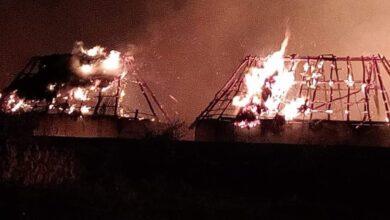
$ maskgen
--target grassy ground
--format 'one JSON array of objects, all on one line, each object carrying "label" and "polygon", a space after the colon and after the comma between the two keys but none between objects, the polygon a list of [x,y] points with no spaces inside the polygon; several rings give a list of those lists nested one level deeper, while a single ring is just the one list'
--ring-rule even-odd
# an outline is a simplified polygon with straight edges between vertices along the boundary
[{"label": "grassy ground", "polygon": [[103,139],[41,138],[16,138],[2,142],[0,152],[1,183],[0,188],[0,214],[11,219],[95,219],[99,218],[120,219],[264,219],[296,218],[329,219],[355,217],[373,219],[381,218],[386,216],[390,182],[390,149],[383,148],[307,146],[267,145],[222,143],[171,142],[163,140],[136,141]]}]

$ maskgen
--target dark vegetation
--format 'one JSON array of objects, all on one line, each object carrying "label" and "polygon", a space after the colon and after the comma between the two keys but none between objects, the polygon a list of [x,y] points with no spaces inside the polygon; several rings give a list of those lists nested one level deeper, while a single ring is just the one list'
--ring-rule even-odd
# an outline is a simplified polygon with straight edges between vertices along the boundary
[{"label": "dark vegetation", "polygon": [[1,141],[0,151],[0,211],[1,219],[191,219],[259,219],[281,218],[342,219],[353,217],[368,219],[376,219],[386,215],[390,184],[390,150],[385,148],[306,146],[264,145],[232,143],[218,143],[175,142],[162,139],[141,141],[102,139],[48,138],[25,138],[17,137]]}]

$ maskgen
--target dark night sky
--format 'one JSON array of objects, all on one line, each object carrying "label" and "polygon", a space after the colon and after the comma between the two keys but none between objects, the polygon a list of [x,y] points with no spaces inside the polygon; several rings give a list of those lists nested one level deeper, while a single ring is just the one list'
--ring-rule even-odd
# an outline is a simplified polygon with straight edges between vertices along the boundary
[{"label": "dark night sky", "polygon": [[[288,25],[292,36],[288,49],[288,53],[315,55],[322,53],[331,53],[354,56],[363,54],[380,53],[390,56],[390,1],[386,0],[329,0],[325,1],[309,0],[284,1],[280,0],[171,0],[167,1],[149,0],[108,1],[98,0],[91,1],[69,0],[64,1],[48,0],[0,0],[0,71],[1,77],[0,86],[4,87],[9,80],[10,74],[19,71],[32,55],[70,52],[73,44],[77,40],[83,40],[89,47],[97,44],[121,51],[133,50],[138,63],[143,67],[139,72],[158,93],[164,103],[179,112],[182,118],[191,121],[206,105],[238,64],[242,58],[249,54],[265,55],[278,48]],[[180,102],[178,104],[168,98],[169,94],[175,96]]]}]

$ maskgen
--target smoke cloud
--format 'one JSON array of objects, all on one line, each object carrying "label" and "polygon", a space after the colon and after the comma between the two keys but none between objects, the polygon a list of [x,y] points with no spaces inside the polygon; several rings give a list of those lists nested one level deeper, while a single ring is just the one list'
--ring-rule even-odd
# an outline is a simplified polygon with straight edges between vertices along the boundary
[{"label": "smoke cloud", "polygon": [[31,1],[5,0],[0,2],[0,8],[2,12],[0,40],[0,63],[1,85],[5,86],[10,79],[11,74],[19,71],[30,56],[57,53],[70,52],[73,44],[77,40],[82,40],[90,46],[97,44],[123,52],[131,48],[139,67],[138,72],[152,87],[166,107],[183,119],[190,121],[207,105],[217,91],[225,82],[242,59],[249,54],[264,56],[278,48],[288,27],[291,32],[291,37],[287,52],[305,55],[314,55],[330,53],[341,55],[359,56],[365,54],[383,53],[390,56],[390,14],[386,11],[390,6],[390,2],[386,0],[356,1],[352,0],[294,0],[290,1],[276,0],[272,1],[262,0],[189,0],[185,1],[171,0],[162,2],[157,0],[145,1],[140,0],[107,2],[108,1],[59,1],[39,0]]}]

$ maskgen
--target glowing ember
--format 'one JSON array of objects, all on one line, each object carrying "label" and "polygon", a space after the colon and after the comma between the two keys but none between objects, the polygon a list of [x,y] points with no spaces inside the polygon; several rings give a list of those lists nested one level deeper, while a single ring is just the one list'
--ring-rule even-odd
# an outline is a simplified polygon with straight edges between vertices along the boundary
[{"label": "glowing ember", "polygon": [[334,83],[331,79],[329,82],[329,86],[332,88],[334,85]]},{"label": "glowing ember", "polygon": [[245,127],[248,128],[253,128],[259,125],[260,125],[260,121],[259,120],[249,121],[243,120],[245,121],[242,121],[235,123],[235,125],[243,128]]},{"label": "glowing ember", "polygon": [[335,112],[332,110],[325,110],[325,113],[329,114],[333,114]]},{"label": "glowing ember", "polygon": [[120,94],[120,98],[126,97],[125,96],[126,94],[124,90],[122,90]]},{"label": "glowing ember", "polygon": [[77,106],[73,105],[69,108],[68,113],[68,114],[72,114],[76,109],[76,107]]},{"label": "glowing ember", "polygon": [[355,85],[355,80],[354,82],[351,74],[348,74],[348,78],[349,79],[345,80],[345,85],[346,83],[348,87],[353,87],[354,83]]},{"label": "glowing ember", "polygon": [[361,86],[361,91],[363,95],[365,95],[366,89],[367,88],[367,84],[363,83]]},{"label": "glowing ember", "polygon": [[82,106],[80,110],[80,111],[83,115],[90,114],[90,111],[91,107],[86,106]]},{"label": "glowing ember", "polygon": [[353,87],[353,86],[355,82],[354,82],[351,74],[349,74],[348,77],[347,81],[346,79],[345,82],[346,83],[348,87]]},{"label": "glowing ember", "polygon": [[102,92],[106,92],[112,88],[112,84],[111,84],[107,86],[103,88],[102,87]]},{"label": "glowing ember", "polygon": [[72,95],[75,100],[82,101],[86,101],[88,100],[87,91],[84,89],[79,87],[77,88],[72,90]]},{"label": "glowing ember", "polygon": [[127,116],[124,112],[124,110],[122,107],[119,111],[119,115],[122,117],[126,117]]},{"label": "glowing ember", "polygon": [[17,91],[15,90],[10,94],[8,98],[5,102],[6,103],[5,110],[7,112],[15,113],[18,112],[22,111],[23,112],[28,112],[32,110],[33,109],[30,103],[28,103],[23,99],[19,98],[17,94]]},{"label": "glowing ember", "polygon": [[56,86],[56,84],[49,84],[47,87],[48,90],[50,91],[54,91]]},{"label": "glowing ember", "polygon": [[18,100],[11,109],[12,112],[15,112],[21,108],[22,108],[23,105],[24,107],[24,100]]},{"label": "glowing ember", "polygon": [[169,96],[174,102],[179,103],[179,102],[174,96],[170,95]]}]

